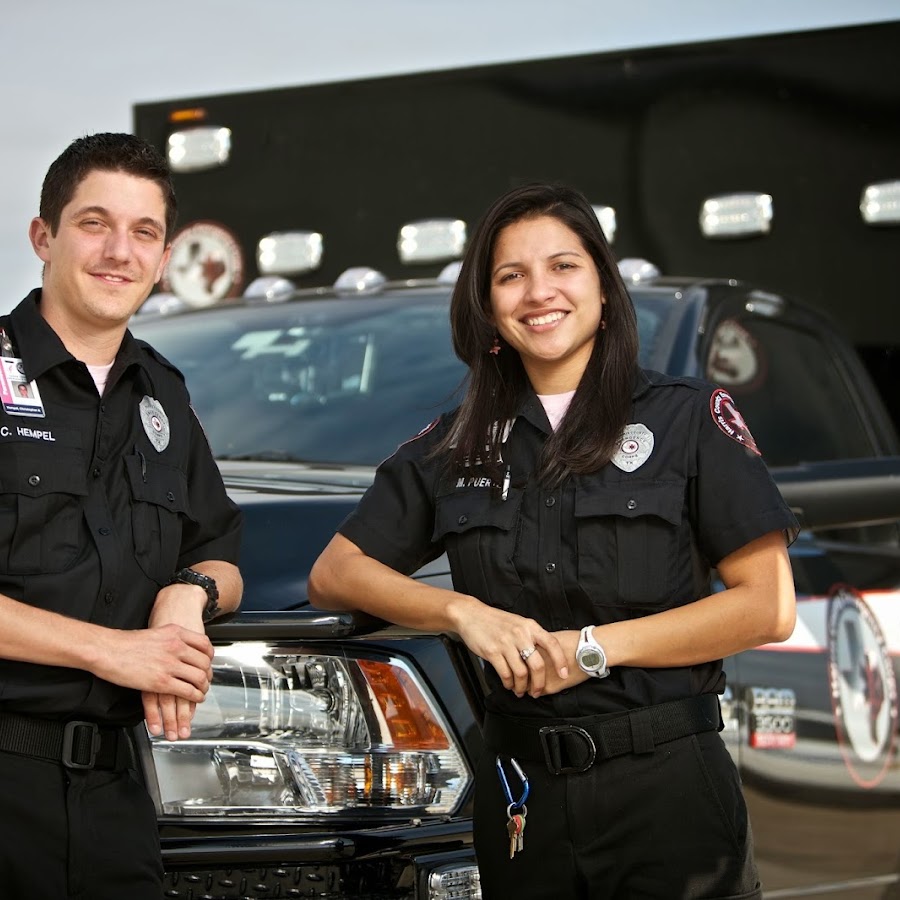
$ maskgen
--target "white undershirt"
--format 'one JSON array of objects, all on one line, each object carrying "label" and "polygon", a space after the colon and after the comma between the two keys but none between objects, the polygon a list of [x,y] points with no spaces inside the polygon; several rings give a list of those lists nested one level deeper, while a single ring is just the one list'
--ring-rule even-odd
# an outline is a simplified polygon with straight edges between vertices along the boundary
[{"label": "white undershirt", "polygon": [[89,372],[94,382],[100,396],[102,397],[108,377],[110,371],[114,362],[106,365],[96,365],[86,364]]},{"label": "white undershirt", "polygon": [[555,431],[562,420],[574,395],[575,390],[564,393],[548,395],[537,395],[544,408],[546,414],[553,430]]}]

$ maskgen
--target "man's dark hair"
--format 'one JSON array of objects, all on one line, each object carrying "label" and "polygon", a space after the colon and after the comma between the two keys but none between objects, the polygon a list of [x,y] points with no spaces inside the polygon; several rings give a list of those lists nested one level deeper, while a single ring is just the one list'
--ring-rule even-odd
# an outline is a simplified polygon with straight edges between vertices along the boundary
[{"label": "man's dark hair", "polygon": [[569,474],[595,471],[610,460],[630,415],[638,355],[638,334],[635,312],[612,253],[589,201],[578,191],[562,185],[531,184],[508,191],[491,205],[479,224],[466,251],[451,301],[450,320],[455,353],[469,368],[468,388],[453,426],[436,450],[437,454],[448,453],[458,467],[479,456],[490,472],[498,455],[502,429],[492,425],[514,418],[528,379],[519,354],[500,339],[502,350],[496,355],[489,353],[496,331],[491,318],[491,277],[494,249],[501,230],[519,221],[548,216],[556,219],[576,234],[596,266],[605,303],[602,311],[603,329],[598,332],[590,359],[562,423],[545,445],[541,474],[547,483],[557,483]]},{"label": "man's dark hair", "polygon": [[72,142],[49,167],[42,186],[39,214],[49,227],[51,234],[55,235],[59,227],[62,211],[71,201],[79,185],[93,171],[119,171],[149,180],[158,185],[162,193],[165,205],[166,241],[170,240],[174,230],[177,213],[177,204],[169,167],[164,157],[149,143],[133,135],[124,133],[99,133],[79,138]]}]

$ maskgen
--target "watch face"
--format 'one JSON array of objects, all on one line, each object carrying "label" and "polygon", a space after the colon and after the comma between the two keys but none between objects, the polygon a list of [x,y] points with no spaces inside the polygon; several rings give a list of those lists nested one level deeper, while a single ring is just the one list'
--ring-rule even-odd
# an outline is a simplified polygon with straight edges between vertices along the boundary
[{"label": "watch face", "polygon": [[601,654],[595,649],[589,647],[584,649],[580,652],[579,659],[580,664],[586,669],[599,669],[603,662]]}]

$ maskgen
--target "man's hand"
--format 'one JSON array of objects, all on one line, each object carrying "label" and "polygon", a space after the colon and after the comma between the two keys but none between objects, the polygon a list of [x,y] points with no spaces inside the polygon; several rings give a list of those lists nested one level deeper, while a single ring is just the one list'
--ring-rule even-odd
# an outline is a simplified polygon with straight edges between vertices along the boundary
[{"label": "man's hand", "polygon": [[[163,588],[157,595],[149,620],[150,629],[176,625],[203,636],[209,646],[209,662],[212,658],[212,648],[205,636],[202,615],[207,600],[205,591],[199,586],[176,583]],[[145,690],[142,694],[145,718],[149,732],[155,735],[165,734],[167,741],[190,738],[192,721],[198,702],[202,702],[205,696],[195,699],[186,698],[174,692],[151,691]],[[211,666],[207,669],[207,690],[212,677]]]}]

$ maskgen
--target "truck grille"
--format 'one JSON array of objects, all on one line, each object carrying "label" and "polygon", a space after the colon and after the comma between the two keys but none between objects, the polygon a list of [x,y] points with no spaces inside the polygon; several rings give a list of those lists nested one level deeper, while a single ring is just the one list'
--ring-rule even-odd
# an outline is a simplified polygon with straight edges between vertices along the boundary
[{"label": "truck grille", "polygon": [[414,896],[412,867],[396,861],[355,862],[344,865],[277,866],[254,868],[168,871],[165,876],[163,897],[180,900],[265,900],[289,898],[315,898],[323,900],[401,900]]}]

